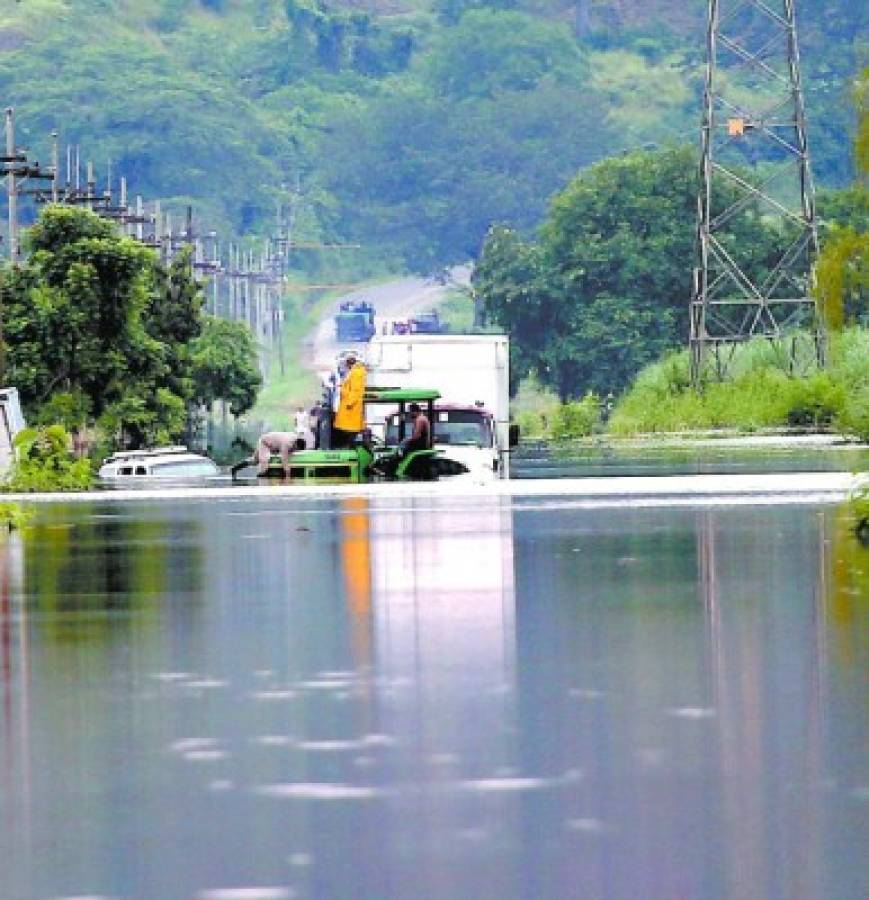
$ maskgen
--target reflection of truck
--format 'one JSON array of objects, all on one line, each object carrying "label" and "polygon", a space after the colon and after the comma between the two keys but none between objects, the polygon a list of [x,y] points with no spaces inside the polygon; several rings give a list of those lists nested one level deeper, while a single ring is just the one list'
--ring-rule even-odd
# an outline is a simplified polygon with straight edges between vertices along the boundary
[{"label": "reflection of truck", "polygon": [[[441,399],[435,409],[432,425],[435,447],[442,449],[481,477],[507,477],[509,473],[509,338],[499,335],[412,335],[375,336],[366,354],[369,386],[411,387],[420,384],[430,385],[439,391]],[[390,441],[397,424],[390,414],[383,422],[371,422],[375,426],[385,426],[385,438]]]},{"label": "reflection of truck", "polygon": [[366,301],[346,301],[341,303],[339,310],[335,316],[335,332],[337,341],[368,342],[375,333],[375,311],[373,305]]}]

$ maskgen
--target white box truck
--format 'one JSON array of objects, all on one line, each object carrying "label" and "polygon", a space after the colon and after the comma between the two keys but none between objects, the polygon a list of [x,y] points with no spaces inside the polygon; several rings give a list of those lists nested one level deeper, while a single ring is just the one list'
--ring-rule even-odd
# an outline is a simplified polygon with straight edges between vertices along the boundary
[{"label": "white box truck", "polygon": [[[432,426],[435,447],[444,450],[450,458],[464,463],[474,475],[482,478],[509,477],[510,428],[509,423],[509,338],[502,335],[409,334],[405,335],[375,335],[365,353],[369,385],[379,387],[431,387],[441,392]],[[393,414],[385,416],[385,421],[370,424],[383,427],[387,444],[395,440],[398,424]]]}]

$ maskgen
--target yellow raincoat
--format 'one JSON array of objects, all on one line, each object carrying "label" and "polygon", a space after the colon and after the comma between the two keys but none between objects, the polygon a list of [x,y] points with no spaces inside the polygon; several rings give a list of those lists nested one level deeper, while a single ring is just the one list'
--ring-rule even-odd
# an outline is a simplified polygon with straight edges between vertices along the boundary
[{"label": "yellow raincoat", "polygon": [[339,408],[336,414],[334,425],[336,429],[348,432],[361,432],[364,427],[364,419],[363,400],[366,384],[366,368],[358,361],[351,369],[341,386]]}]

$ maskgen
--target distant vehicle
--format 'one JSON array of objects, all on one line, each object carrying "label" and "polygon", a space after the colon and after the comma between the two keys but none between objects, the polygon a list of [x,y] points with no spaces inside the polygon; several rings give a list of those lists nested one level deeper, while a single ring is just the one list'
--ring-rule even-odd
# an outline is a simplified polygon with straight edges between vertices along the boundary
[{"label": "distant vehicle", "polygon": [[105,459],[98,473],[99,480],[109,485],[121,487],[142,486],[152,486],[169,482],[183,483],[208,481],[222,477],[218,466],[208,457],[193,453],[183,446],[169,446],[150,450],[121,451]]},{"label": "distant vehicle", "polygon": [[346,301],[340,304],[339,311],[334,317],[336,341],[366,342],[370,340],[375,332],[375,310],[372,304],[366,301]]},{"label": "distant vehicle", "polygon": [[409,320],[409,332],[415,334],[438,334],[443,333],[445,329],[439,318],[439,314],[435,310],[417,315]]}]

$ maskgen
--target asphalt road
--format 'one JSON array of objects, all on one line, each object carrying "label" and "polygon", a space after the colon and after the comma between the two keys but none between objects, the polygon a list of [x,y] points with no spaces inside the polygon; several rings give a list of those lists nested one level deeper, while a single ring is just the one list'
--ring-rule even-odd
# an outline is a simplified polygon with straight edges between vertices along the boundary
[{"label": "asphalt road", "polygon": [[342,302],[366,300],[373,304],[377,318],[401,319],[434,309],[445,299],[455,284],[467,285],[471,271],[466,267],[459,267],[451,271],[452,283],[442,284],[433,279],[409,277],[354,291],[339,297],[329,309],[305,343],[306,356],[310,367],[317,371],[326,371],[332,368],[337,352],[352,346],[364,350],[365,344],[338,343],[335,338],[334,316]]}]

